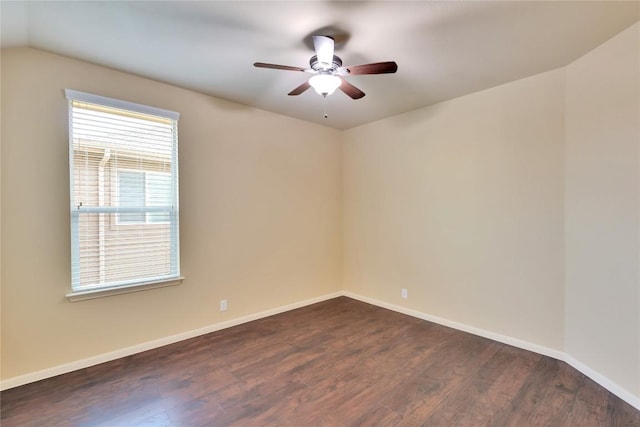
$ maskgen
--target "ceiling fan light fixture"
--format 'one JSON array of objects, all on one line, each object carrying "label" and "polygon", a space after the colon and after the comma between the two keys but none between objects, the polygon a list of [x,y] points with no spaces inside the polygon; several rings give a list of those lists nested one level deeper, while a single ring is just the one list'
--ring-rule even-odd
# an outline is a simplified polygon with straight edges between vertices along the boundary
[{"label": "ceiling fan light fixture", "polygon": [[314,89],[318,94],[325,97],[334,93],[337,88],[341,85],[342,81],[340,77],[334,75],[328,74],[318,74],[311,77],[308,82]]},{"label": "ceiling fan light fixture", "polygon": [[288,93],[289,96],[296,96],[301,94],[313,87],[316,92],[324,98],[334,93],[338,88],[350,98],[356,100],[364,97],[365,93],[341,77],[351,75],[384,74],[395,73],[398,67],[394,61],[372,63],[343,67],[341,58],[334,55],[335,41],[331,36],[313,35],[314,50],[316,54],[311,57],[309,62],[310,68],[304,68],[258,62],[254,63],[255,67],[311,73],[315,75]]}]

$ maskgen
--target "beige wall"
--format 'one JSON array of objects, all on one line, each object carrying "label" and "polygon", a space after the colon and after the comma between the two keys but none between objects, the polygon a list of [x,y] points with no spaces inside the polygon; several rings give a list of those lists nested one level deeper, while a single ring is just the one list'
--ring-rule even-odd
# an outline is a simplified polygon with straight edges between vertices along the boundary
[{"label": "beige wall", "polygon": [[[368,297],[566,353],[587,371],[633,400],[640,396],[640,194],[638,50],[639,28],[637,24],[567,67],[342,132],[279,116],[122,73],[30,49],[2,51],[2,379],[12,377],[343,289]],[[181,251],[185,283],[180,286],[70,304],[63,296],[69,289],[69,240],[66,102],[62,92],[65,87],[180,111]],[[216,307],[220,298],[229,299],[230,311],[221,315]],[[409,299],[400,299],[400,288],[408,288]]]},{"label": "beige wall", "polygon": [[636,396],[640,396],[640,101],[640,24],[636,24],[567,67],[566,152],[566,351],[577,360],[609,378]]},{"label": "beige wall", "polygon": [[[32,49],[2,50],[2,250],[2,379],[6,379],[270,309],[339,290],[341,257],[340,230],[341,192],[339,131],[239,105],[135,76]],[[68,88],[155,106],[180,112],[179,143],[182,272],[186,279],[180,286],[72,303],[64,297],[70,289],[70,271],[67,102],[63,90]],[[219,312],[219,299],[229,299],[229,312]]]},{"label": "beige wall", "polygon": [[[346,131],[343,138],[343,287],[349,291],[395,305],[552,349],[637,407],[640,403],[640,24],[636,24],[567,67]],[[401,299],[400,288],[408,288],[409,299]]]},{"label": "beige wall", "polygon": [[[563,147],[564,71],[557,70],[345,131],[343,153],[344,195],[344,288],[350,291],[457,322],[555,349],[561,349],[563,344],[564,277],[563,236]],[[407,288],[409,299],[401,300],[401,288]]]}]

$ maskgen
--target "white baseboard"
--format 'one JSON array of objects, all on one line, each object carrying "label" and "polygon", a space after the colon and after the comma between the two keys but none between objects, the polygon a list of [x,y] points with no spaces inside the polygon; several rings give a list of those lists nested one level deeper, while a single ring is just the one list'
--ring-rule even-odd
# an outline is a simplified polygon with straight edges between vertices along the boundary
[{"label": "white baseboard", "polygon": [[0,390],[4,390],[85,368],[167,345],[245,323],[274,315],[337,297],[342,296],[343,292],[336,292],[260,312],[196,329],[158,339],[80,360],[7,379],[0,382]]},{"label": "white baseboard", "polygon": [[588,366],[577,360],[568,354],[565,354],[564,361],[597,383],[637,409],[640,410],[640,396],[637,396],[615,383],[605,376],[594,370]]},{"label": "white baseboard", "polygon": [[554,358],[560,360],[564,360],[564,353],[560,351],[511,337],[499,334],[476,327],[442,318],[404,307],[388,303],[349,292],[342,292],[346,296],[364,302],[384,308],[452,328],[516,347]]},{"label": "white baseboard", "polygon": [[8,379],[0,382],[0,390],[4,390],[92,366],[206,334],[302,307],[337,297],[344,296],[414,317],[486,338],[519,348],[564,361],[629,404],[640,411],[640,398],[591,368],[563,352],[515,338],[499,334],[404,307],[345,291],[341,291],[294,303],[185,332],[99,355]]},{"label": "white baseboard", "polygon": [[610,379],[577,360],[570,355],[564,352],[539,345],[515,338],[503,335],[457,322],[423,313],[415,310],[381,301],[345,291],[343,295],[351,298],[387,309],[449,327],[519,348],[557,359],[563,361],[579,371],[606,389],[637,409],[640,410],[640,396],[637,396],[620,386]]}]

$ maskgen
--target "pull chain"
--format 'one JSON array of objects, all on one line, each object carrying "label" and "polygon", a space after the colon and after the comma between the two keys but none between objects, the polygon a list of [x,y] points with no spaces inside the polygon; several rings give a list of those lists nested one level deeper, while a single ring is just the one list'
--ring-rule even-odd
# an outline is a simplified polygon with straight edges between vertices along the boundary
[{"label": "pull chain", "polygon": [[325,93],[323,96],[323,117],[326,119],[328,119],[327,106],[327,96]]}]

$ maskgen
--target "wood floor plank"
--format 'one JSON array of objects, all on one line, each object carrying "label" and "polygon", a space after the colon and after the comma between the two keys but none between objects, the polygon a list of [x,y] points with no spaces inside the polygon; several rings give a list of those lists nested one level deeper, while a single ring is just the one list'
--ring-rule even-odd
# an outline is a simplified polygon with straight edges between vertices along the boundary
[{"label": "wood floor plank", "polygon": [[466,386],[461,387],[455,394],[451,396],[448,403],[454,408],[449,414],[448,425],[472,426],[480,426],[487,425],[501,412],[507,408],[513,396],[522,386],[530,374],[535,362],[518,356],[523,351],[511,351],[516,349],[503,347],[478,370],[475,375],[467,377]]},{"label": "wood floor plank", "polygon": [[640,427],[640,412],[563,362],[350,299],[341,297],[49,379],[4,391],[0,395],[0,422],[2,426],[108,427],[289,426],[512,426],[633,426]]}]

